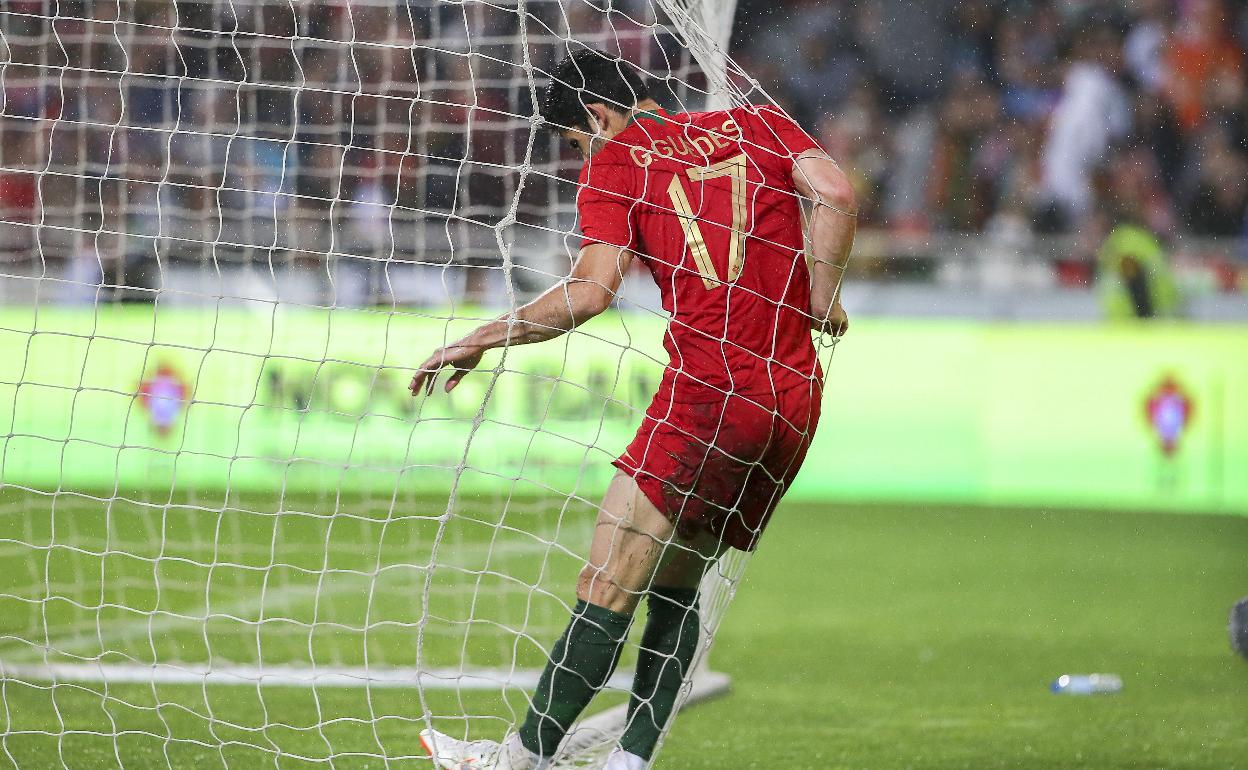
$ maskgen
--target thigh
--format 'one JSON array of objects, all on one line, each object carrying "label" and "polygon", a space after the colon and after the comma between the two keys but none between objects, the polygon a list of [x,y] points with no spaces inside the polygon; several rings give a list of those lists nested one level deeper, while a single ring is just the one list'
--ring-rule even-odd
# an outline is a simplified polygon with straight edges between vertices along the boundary
[{"label": "thigh", "polygon": [[631,612],[650,585],[663,554],[673,540],[674,528],[667,516],[656,508],[640,489],[632,477],[624,473],[616,473],[601,504],[590,548],[589,560],[578,584],[578,597],[590,603],[620,612]]}]

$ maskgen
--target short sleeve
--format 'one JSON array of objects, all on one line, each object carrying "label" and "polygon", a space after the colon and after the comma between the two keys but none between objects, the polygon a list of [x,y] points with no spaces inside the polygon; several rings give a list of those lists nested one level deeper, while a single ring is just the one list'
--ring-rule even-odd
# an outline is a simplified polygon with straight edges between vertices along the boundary
[{"label": "short sleeve", "polygon": [[631,210],[636,201],[630,194],[632,178],[629,169],[607,158],[601,158],[601,152],[599,158],[591,158],[582,169],[578,182],[579,188],[577,199],[578,214],[583,237],[582,247],[596,243],[602,243],[632,250],[636,249],[637,234],[632,222]]},{"label": "short sleeve", "polygon": [[775,149],[781,154],[793,159],[810,150],[823,150],[819,143],[779,108],[769,105],[758,108],[757,118],[762,121],[775,144]]}]

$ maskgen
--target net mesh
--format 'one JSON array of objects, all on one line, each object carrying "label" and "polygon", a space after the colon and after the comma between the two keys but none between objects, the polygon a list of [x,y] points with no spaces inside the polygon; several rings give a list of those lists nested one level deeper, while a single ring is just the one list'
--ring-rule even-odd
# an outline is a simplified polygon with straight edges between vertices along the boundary
[{"label": "net mesh", "polygon": [[[447,398],[411,400],[404,389],[415,357],[564,277],[575,249],[575,178],[581,162],[536,125],[534,99],[552,66],[578,44],[606,50],[640,66],[664,107],[684,111],[766,98],[725,56],[731,5],[667,0],[599,5],[575,0],[492,2],[126,2],[8,2],[0,14],[0,442],[0,682],[5,756],[19,766],[213,766],[399,766],[423,756],[414,734],[428,724],[453,734],[496,736],[520,718],[548,646],[564,626],[612,457],[628,440],[661,373],[663,317],[653,310],[607,318],[560,341],[509,356]],[[739,555],[718,564],[703,594],[704,651],[745,565]],[[599,764],[613,723],[600,718],[579,740],[575,764]],[[619,704],[626,675],[600,705]]]}]

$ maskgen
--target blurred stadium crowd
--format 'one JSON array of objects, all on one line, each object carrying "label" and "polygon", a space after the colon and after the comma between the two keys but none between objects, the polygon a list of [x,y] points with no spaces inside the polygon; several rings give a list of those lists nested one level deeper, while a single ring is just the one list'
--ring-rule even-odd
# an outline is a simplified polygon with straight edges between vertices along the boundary
[{"label": "blurred stadium crowd", "polygon": [[[562,273],[563,233],[572,230],[572,184],[579,162],[550,135],[529,144],[532,93],[524,62],[546,69],[566,51],[566,37],[621,54],[647,70],[677,75],[655,83],[661,102],[678,109],[699,79],[687,52],[655,27],[646,0],[622,0],[609,15],[582,1],[529,0],[526,48],[514,7],[419,0],[230,3],[143,0],[103,3],[13,0],[0,7],[0,265],[8,276],[55,276],[90,302],[102,286],[122,287],[113,295],[140,299],[183,282],[186,295],[237,295],[251,290],[202,287],[226,266],[258,266],[273,290],[341,305],[372,301],[435,302],[464,293],[478,301],[500,301],[501,261],[495,223],[514,219],[514,281],[523,295]],[[860,263],[887,280],[907,274],[894,257],[918,254],[925,266],[963,249],[1002,265],[1012,254],[1081,286],[1088,284],[1106,237],[1125,222],[1133,223],[1158,268],[1173,256],[1163,241],[1188,239],[1222,291],[1248,286],[1248,83],[1245,70],[1248,0],[740,0],[732,52],[745,71],[815,133],[855,177],[863,204]],[[3,281],[0,298],[31,284]],[[544,173],[520,177],[525,162]]]},{"label": "blurred stadium crowd", "polygon": [[1248,82],[1244,59],[1248,34],[1248,2],[1241,0],[971,0],[925,3],[790,0],[780,3],[742,1],[746,19],[771,21],[762,33],[739,32],[737,60],[799,118],[816,129],[828,149],[854,174],[865,202],[865,224],[902,229],[977,232],[1020,223],[1043,234],[1080,231],[1107,218],[1136,217],[1158,232],[1237,238],[1248,234]]}]

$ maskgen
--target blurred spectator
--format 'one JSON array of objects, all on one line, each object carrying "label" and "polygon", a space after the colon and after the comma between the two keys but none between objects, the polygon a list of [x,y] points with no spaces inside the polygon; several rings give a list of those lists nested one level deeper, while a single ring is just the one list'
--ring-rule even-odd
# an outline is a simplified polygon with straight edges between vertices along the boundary
[{"label": "blurred spectator", "polygon": [[1130,130],[1131,114],[1128,98],[1118,79],[1121,69],[1121,41],[1109,26],[1097,25],[1080,32],[1065,79],[1061,99],[1055,109],[1044,155],[1045,184],[1062,220],[1069,223],[1079,223],[1095,204],[1090,180],[1096,168],[1105,161],[1109,150],[1114,143],[1125,138]]},{"label": "blurred spectator", "polygon": [[975,73],[982,77],[987,76],[992,72],[996,58],[999,9],[995,3],[978,0],[960,0],[957,4],[947,35],[951,42],[949,59],[951,67],[958,71]]},{"label": "blurred spectator", "polygon": [[1155,235],[1145,228],[1132,224],[1120,224],[1109,235],[1098,254],[1098,284],[1107,316],[1115,320],[1165,318],[1174,317],[1179,309],[1179,294],[1163,248]]},{"label": "blurred spectator", "polygon": [[1197,235],[1234,237],[1243,234],[1248,217],[1248,159],[1231,145],[1226,130],[1215,128],[1205,134],[1200,145],[1200,155],[1197,165],[1197,184],[1184,213],[1185,222],[1189,230]]},{"label": "blurred spectator", "polygon": [[1133,24],[1125,39],[1124,54],[1130,73],[1139,87],[1149,94],[1160,93],[1164,87],[1166,78],[1165,46],[1169,30],[1171,3],[1166,0],[1139,0],[1133,4],[1134,18]]},{"label": "blurred spectator", "polygon": [[962,70],[940,108],[928,187],[929,210],[939,214],[943,228],[958,231],[981,230],[984,215],[990,208],[984,204],[993,191],[993,181],[986,175],[983,161],[984,145],[999,125],[999,107],[996,92],[970,70]]},{"label": "blurred spectator", "polygon": [[1223,77],[1235,77],[1243,69],[1243,54],[1239,44],[1235,41],[1221,0],[1186,0],[1181,5],[1180,20],[1166,51],[1167,93],[1178,114],[1182,126],[1189,132],[1198,129],[1207,115],[1207,102],[1210,87]]},{"label": "blurred spectator", "polygon": [[880,206],[888,182],[890,147],[885,143],[888,135],[885,130],[874,86],[865,82],[855,89],[839,112],[824,117],[818,124],[819,137],[825,149],[844,166],[862,203],[859,210],[860,223],[880,224],[881,211]]},{"label": "blurred spectator", "polygon": [[1000,84],[1004,115],[1013,120],[1035,122],[1047,120],[1060,94],[1060,83],[1049,65],[1057,55],[1056,23],[1051,14],[1036,13],[1029,15],[1010,16],[1003,20],[999,30],[1001,40],[995,65],[995,75]]},{"label": "blurred spectator", "polygon": [[1248,75],[1244,68],[1233,69],[1227,68],[1218,71],[1211,81],[1206,92],[1206,112],[1208,124],[1225,130],[1232,145],[1241,153],[1248,152]]},{"label": "blurred spectator", "polygon": [[36,220],[36,208],[38,199],[37,180],[37,135],[34,121],[19,119],[4,119],[0,126],[0,237],[0,256],[10,255],[16,257],[25,253],[34,239],[33,224]]},{"label": "blurred spectator", "polygon": [[1173,232],[1176,223],[1172,196],[1156,158],[1147,146],[1138,145],[1121,147],[1112,154],[1105,168],[1098,176],[1098,195],[1104,202],[1100,216],[1115,222],[1127,221],[1138,224],[1154,232],[1164,233]]},{"label": "blurred spectator", "polygon": [[1135,122],[1133,137],[1135,143],[1145,148],[1152,154],[1163,180],[1172,189],[1178,185],[1184,174],[1186,155],[1185,138],[1170,104],[1158,95],[1140,91],[1135,102]]}]

